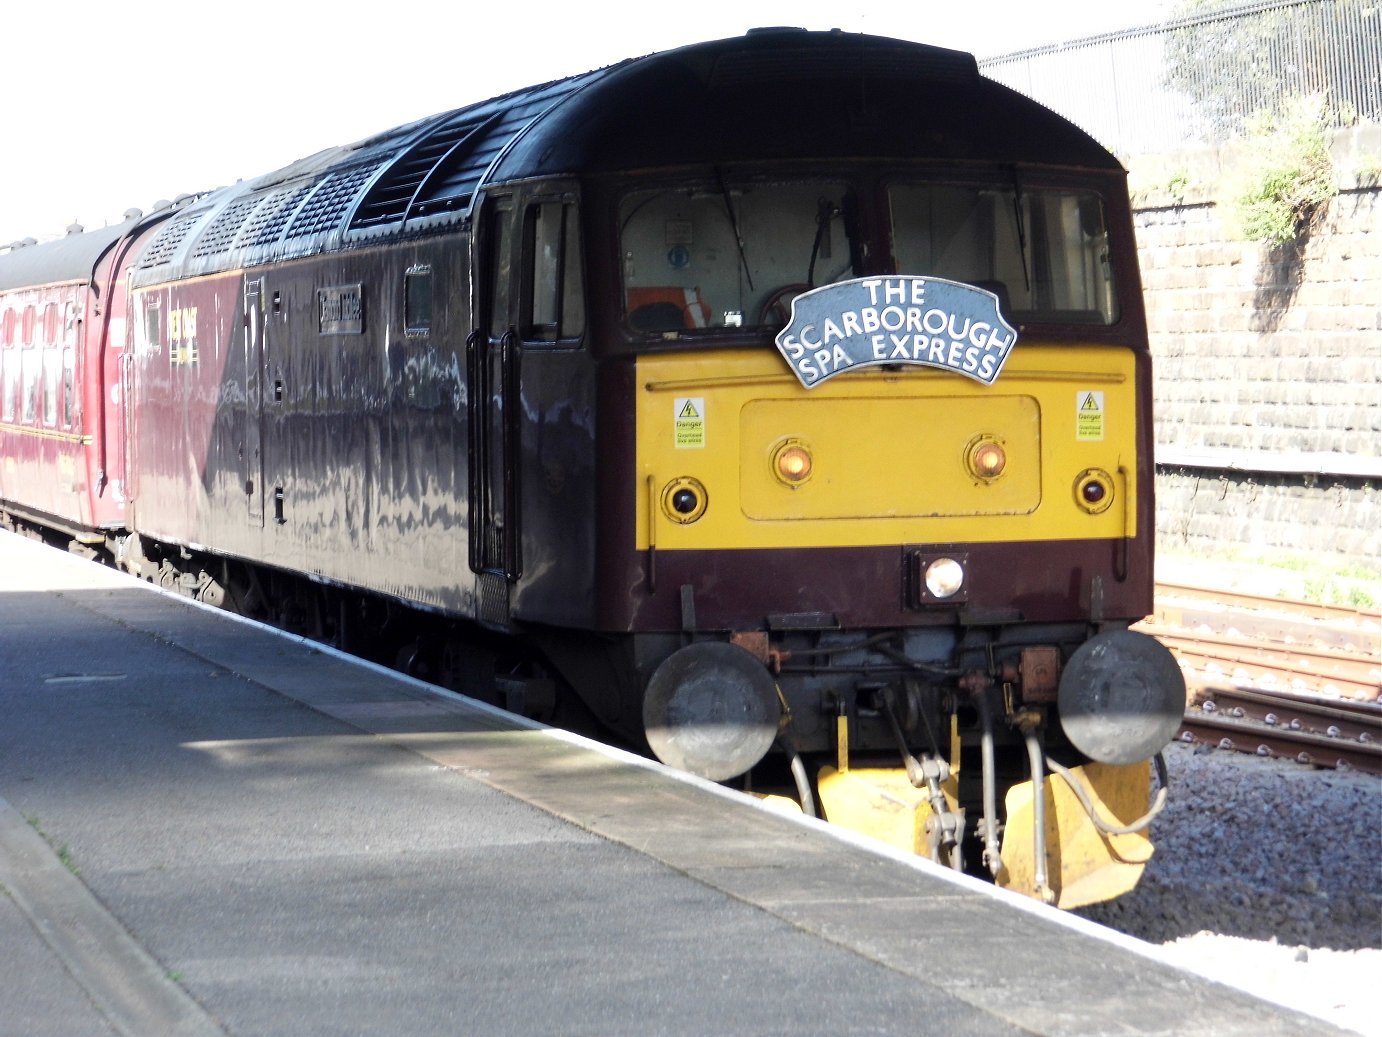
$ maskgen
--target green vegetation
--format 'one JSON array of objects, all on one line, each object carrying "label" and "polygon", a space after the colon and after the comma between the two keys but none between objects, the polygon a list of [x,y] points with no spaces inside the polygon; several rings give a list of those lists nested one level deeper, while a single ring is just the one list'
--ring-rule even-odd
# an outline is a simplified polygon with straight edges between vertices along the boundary
[{"label": "green vegetation", "polygon": [[1238,0],[1179,0],[1169,12],[1163,75],[1167,89],[1192,101],[1192,120],[1204,140],[1223,141],[1237,137],[1258,111],[1285,111],[1294,95],[1327,96],[1339,116],[1348,114],[1376,121],[1382,116],[1376,108],[1376,91],[1354,61],[1330,62],[1315,57],[1338,45],[1357,55],[1372,55],[1382,50],[1382,21],[1377,0],[1336,0],[1315,4],[1253,4]]},{"label": "green vegetation", "polygon": [[1317,586],[1311,579],[1307,579],[1306,586],[1307,600],[1324,604],[1340,604],[1362,609],[1377,609],[1379,600],[1376,595],[1365,588],[1356,585],[1340,586],[1332,581],[1326,580]]},{"label": "green vegetation", "polygon": [[75,863],[71,853],[70,848],[67,844],[63,844],[56,852],[60,861],[73,875],[79,875],[79,870]]},{"label": "green vegetation", "polygon": [[29,814],[25,820],[44,841],[54,848],[59,860],[68,871],[78,876],[80,872],[73,858],[69,845],[64,844],[60,847],[54,846],[52,840],[42,828],[37,817]]},{"label": "green vegetation", "polygon": [[1183,204],[1190,184],[1190,178],[1186,171],[1180,170],[1171,177],[1166,186],[1166,191],[1177,206]]},{"label": "green vegetation", "polygon": [[[1315,557],[1290,553],[1280,550],[1230,547],[1216,552],[1213,561],[1250,572],[1244,576],[1242,589],[1286,599],[1326,605],[1340,605],[1362,609],[1377,609],[1382,601],[1382,568],[1359,563],[1330,564]],[[1162,550],[1158,555],[1169,560],[1186,558],[1174,551]]]},{"label": "green vegetation", "polygon": [[1245,157],[1230,177],[1229,192],[1239,232],[1243,238],[1277,246],[1307,236],[1315,219],[1338,192],[1329,142],[1336,116],[1330,110],[1323,95],[1310,97],[1292,99],[1280,114],[1264,111],[1248,119]]},{"label": "green vegetation", "polygon": [[1360,187],[1377,187],[1382,179],[1382,158],[1376,155],[1365,155],[1356,172],[1357,182]]},{"label": "green vegetation", "polygon": [[[1327,61],[1321,56],[1336,51],[1368,56],[1382,51],[1382,9],[1377,0],[1331,0],[1327,3],[1248,3],[1243,0],[1176,0],[1167,20],[1162,81],[1168,92],[1186,100],[1187,130],[1201,141],[1242,146],[1242,160],[1229,173],[1218,194],[1229,224],[1239,237],[1276,248],[1303,243],[1339,188],[1329,149],[1334,130],[1360,121],[1381,119],[1375,84],[1353,61]],[[1377,159],[1368,157],[1357,172],[1360,185],[1377,184]],[[1174,182],[1167,187],[1174,200],[1179,185]]]}]

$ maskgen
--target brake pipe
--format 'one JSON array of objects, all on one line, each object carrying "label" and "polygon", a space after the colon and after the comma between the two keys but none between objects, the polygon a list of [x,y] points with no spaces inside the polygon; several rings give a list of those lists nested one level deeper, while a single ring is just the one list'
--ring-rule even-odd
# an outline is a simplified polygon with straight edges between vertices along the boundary
[{"label": "brake pipe", "polygon": [[1051,904],[1055,902],[1055,895],[1048,882],[1046,853],[1045,788],[1044,756],[1036,735],[1036,724],[1029,721],[1020,724],[1029,759],[1033,789],[1033,882],[1036,894],[1044,903]]},{"label": "brake pipe", "polygon": [[994,728],[992,710],[985,693],[986,688],[971,688],[981,722],[981,761],[984,813],[982,821],[984,844],[983,858],[992,875],[996,878],[1002,869],[1001,853],[998,838],[995,748]]},{"label": "brake pipe", "polygon": [[1150,808],[1146,814],[1126,826],[1115,826],[1100,817],[1095,806],[1083,784],[1071,770],[1048,758],[1045,763],[1051,771],[1061,776],[1076,796],[1092,822],[1102,835],[1121,835],[1132,834],[1145,830],[1166,805],[1169,791],[1168,774],[1163,754],[1159,751],[1152,759],[1157,772],[1159,787]]}]

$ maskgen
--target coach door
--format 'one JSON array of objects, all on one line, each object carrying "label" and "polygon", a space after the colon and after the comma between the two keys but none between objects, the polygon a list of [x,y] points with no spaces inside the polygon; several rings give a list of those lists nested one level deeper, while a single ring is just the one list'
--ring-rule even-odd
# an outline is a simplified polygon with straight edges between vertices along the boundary
[{"label": "coach door", "polygon": [[264,344],[264,320],[261,303],[261,280],[246,280],[244,291],[244,375],[243,392],[244,408],[241,442],[238,449],[244,491],[246,496],[250,525],[264,526],[263,464],[262,449]]},{"label": "coach door", "polygon": [[517,580],[521,572],[519,446],[521,408],[519,404],[520,349],[512,315],[513,292],[512,269],[514,207],[510,199],[488,205],[482,224],[481,254],[483,261],[475,309],[477,324],[467,341],[467,365],[469,412],[470,569],[482,575],[482,618],[503,623],[507,618],[507,585]]}]

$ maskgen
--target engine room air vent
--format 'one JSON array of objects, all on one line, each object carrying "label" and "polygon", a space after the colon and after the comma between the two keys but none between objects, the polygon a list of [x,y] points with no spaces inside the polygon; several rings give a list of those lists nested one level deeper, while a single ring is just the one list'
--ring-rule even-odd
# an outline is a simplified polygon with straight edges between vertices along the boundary
[{"label": "engine room air vent", "polygon": [[378,178],[356,211],[350,227],[356,229],[397,222],[407,218],[417,199],[423,194],[428,183],[444,171],[455,168],[469,152],[476,138],[486,133],[499,119],[498,113],[485,116],[472,113],[460,113],[420,139],[396,158],[382,176]]},{"label": "engine room air vent", "polygon": [[330,174],[323,179],[291,221],[285,239],[304,237],[340,228],[346,214],[354,203],[361,190],[381,166],[382,161]]},{"label": "engine room air vent", "polygon": [[198,226],[209,209],[203,208],[189,212],[170,221],[161,229],[143,253],[139,263],[139,269],[147,269],[169,263],[192,230]]},{"label": "engine room air vent", "polygon": [[455,144],[452,150],[432,166],[414,192],[406,214],[409,219],[422,215],[467,209],[489,170],[502,153],[516,142],[533,123],[592,78],[597,78],[603,73],[593,72],[516,92],[455,113],[456,126],[470,126],[469,133]]},{"label": "engine room air vent", "polygon": [[308,184],[286,188],[271,195],[260,204],[246,222],[236,242],[241,247],[257,247],[271,244],[276,241],[306,195],[310,192],[312,185]]},{"label": "engine room air vent", "polygon": [[199,236],[190,254],[194,259],[229,250],[247,217],[261,204],[260,196],[238,200],[230,205],[217,215]]}]

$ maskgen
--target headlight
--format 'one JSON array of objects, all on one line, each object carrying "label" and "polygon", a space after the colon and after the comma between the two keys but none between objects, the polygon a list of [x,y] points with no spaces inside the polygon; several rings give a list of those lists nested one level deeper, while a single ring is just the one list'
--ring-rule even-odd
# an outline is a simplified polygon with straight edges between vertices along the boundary
[{"label": "headlight", "polygon": [[1006,468],[1006,452],[995,437],[985,435],[974,438],[966,448],[966,466],[971,476],[981,481],[987,482],[998,478]]},{"label": "headlight", "polygon": [[955,596],[963,586],[965,574],[963,566],[953,558],[941,558],[933,561],[926,567],[924,577],[928,592],[935,598],[945,599]]},{"label": "headlight", "polygon": [[808,446],[799,440],[790,439],[781,443],[773,453],[772,469],[775,476],[780,482],[792,487],[800,486],[811,477],[813,466],[813,458]]},{"label": "headlight", "polygon": [[931,549],[913,549],[908,551],[906,561],[907,607],[920,610],[939,607],[950,609],[965,605],[970,593],[968,573],[969,557],[965,552],[951,552],[942,547]]}]

